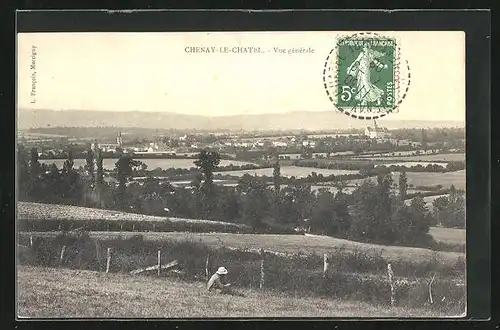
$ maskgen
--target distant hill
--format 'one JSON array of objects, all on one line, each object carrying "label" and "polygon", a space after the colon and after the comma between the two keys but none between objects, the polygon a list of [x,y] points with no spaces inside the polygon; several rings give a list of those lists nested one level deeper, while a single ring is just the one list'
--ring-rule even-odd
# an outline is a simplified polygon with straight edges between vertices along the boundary
[{"label": "distant hill", "polygon": [[[281,114],[239,115],[215,117],[192,115],[187,115],[165,112],[120,112],[73,110],[58,111],[48,110],[19,110],[18,115],[18,129],[24,129],[46,127],[107,127],[111,126],[128,128],[177,129],[203,129],[215,130],[219,129],[232,130],[287,130],[294,129],[321,130],[359,128],[363,128],[370,125],[371,121],[363,121],[351,118],[335,111],[310,112],[306,111]],[[464,127],[464,123],[455,121],[432,121],[392,120],[383,118],[379,121],[380,125],[390,129],[399,128],[442,127]]]}]

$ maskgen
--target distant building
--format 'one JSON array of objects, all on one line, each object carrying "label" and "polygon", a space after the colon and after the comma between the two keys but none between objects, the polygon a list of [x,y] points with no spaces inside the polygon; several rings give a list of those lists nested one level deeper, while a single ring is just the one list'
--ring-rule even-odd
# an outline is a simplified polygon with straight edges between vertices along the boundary
[{"label": "distant building", "polygon": [[122,147],[123,141],[121,132],[119,132],[119,133],[116,140],[118,146],[121,147]]},{"label": "distant building", "polygon": [[371,139],[381,139],[388,138],[390,135],[388,129],[383,127],[378,126],[375,120],[374,121],[374,125],[373,127],[369,126],[366,127],[365,132],[365,136],[367,136]]},{"label": "distant building", "polygon": [[278,141],[273,141],[272,144],[274,147],[287,147],[287,143],[286,142]]},{"label": "distant building", "polygon": [[301,155],[300,153],[297,153],[293,154],[279,154],[279,159],[284,160],[297,160],[301,159]]}]

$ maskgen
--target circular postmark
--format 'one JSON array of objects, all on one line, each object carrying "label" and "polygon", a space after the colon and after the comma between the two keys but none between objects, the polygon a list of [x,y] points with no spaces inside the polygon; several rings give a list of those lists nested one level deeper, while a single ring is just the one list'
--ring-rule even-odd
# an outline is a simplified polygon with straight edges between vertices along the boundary
[{"label": "circular postmark", "polygon": [[381,35],[371,32],[365,32],[350,35],[337,37],[335,46],[329,53],[324,64],[323,75],[324,88],[328,97],[337,110],[351,117],[363,120],[374,120],[399,111],[399,107],[405,98],[409,89],[411,78],[408,60],[402,57],[399,40],[393,36]]}]

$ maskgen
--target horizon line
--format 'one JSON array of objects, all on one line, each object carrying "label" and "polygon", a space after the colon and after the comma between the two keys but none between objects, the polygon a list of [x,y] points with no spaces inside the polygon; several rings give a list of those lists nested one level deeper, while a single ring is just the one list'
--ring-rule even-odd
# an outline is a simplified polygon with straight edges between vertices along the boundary
[{"label": "horizon line", "polygon": [[[149,110],[145,111],[141,110],[101,110],[93,109],[95,110],[72,109],[34,109],[18,108],[17,111],[42,111],[63,112],[67,111],[90,112],[97,112],[118,113],[120,112],[137,113],[172,114],[186,116],[196,116],[208,118],[213,118],[245,116],[279,115],[283,115],[296,113],[315,112],[319,113],[323,112],[333,112],[339,115],[346,116],[339,111],[333,110],[299,110],[284,112],[269,112],[254,114],[244,114],[246,113],[236,114],[212,115],[183,113],[172,111],[159,111]],[[395,119],[391,118],[391,114],[375,120],[389,120],[412,121],[420,121],[443,122],[450,121],[455,122],[466,123],[466,119],[441,119],[437,120],[433,119],[408,119],[402,118]],[[355,119],[350,117],[346,118]],[[365,121],[371,121],[370,119]]]}]

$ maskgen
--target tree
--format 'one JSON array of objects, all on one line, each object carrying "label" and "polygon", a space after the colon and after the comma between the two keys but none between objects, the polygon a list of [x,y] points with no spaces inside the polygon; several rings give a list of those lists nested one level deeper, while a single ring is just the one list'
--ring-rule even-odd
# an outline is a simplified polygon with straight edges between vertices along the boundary
[{"label": "tree", "polygon": [[391,241],[395,244],[413,246],[428,246],[432,238],[428,233],[430,226],[430,217],[426,215],[428,213],[425,207],[425,202],[421,196],[414,197],[409,205],[399,204],[396,208],[393,217],[393,224],[390,229],[391,237]]},{"label": "tree", "polygon": [[30,169],[29,162],[26,151],[24,146],[20,145],[17,152],[17,163],[18,175],[19,195],[19,199],[24,200],[27,196],[29,188],[30,180]]},{"label": "tree", "polygon": [[392,214],[393,202],[391,194],[392,177],[390,173],[388,174],[380,174],[377,179],[377,185],[367,180],[353,192],[352,219],[349,234],[352,238],[383,243],[390,243],[394,238],[392,234]]},{"label": "tree", "polygon": [[281,171],[281,170],[279,158],[277,155],[273,170],[273,178],[274,188],[275,194],[279,196],[280,189]]},{"label": "tree", "polygon": [[213,184],[213,173],[215,169],[216,169],[220,162],[220,157],[219,153],[213,151],[203,150],[199,154],[197,159],[194,163],[202,172],[204,176],[204,183],[208,185]]},{"label": "tree", "polygon": [[460,228],[465,228],[465,192],[457,190],[452,184],[450,189],[450,193],[448,197],[444,196],[438,198],[434,200],[433,205],[433,212],[435,217],[438,224],[445,227]]},{"label": "tree", "polygon": [[199,153],[197,160],[193,163],[202,171],[204,177],[204,181],[202,187],[201,185],[201,190],[203,198],[203,202],[202,204],[206,214],[206,218],[210,218],[213,212],[216,200],[215,195],[215,191],[213,188],[213,173],[219,164],[220,162],[220,157],[219,153],[213,151],[203,150]]},{"label": "tree", "polygon": [[29,172],[29,180],[27,186],[27,192],[28,196],[38,201],[42,194],[40,190],[40,177],[42,173],[42,167],[39,161],[39,157],[37,148],[32,148],[30,153]]},{"label": "tree", "polygon": [[333,235],[337,234],[339,230],[336,221],[336,216],[334,200],[334,196],[328,189],[322,188],[318,192],[314,207],[313,208],[310,219],[311,231],[322,234],[327,235]]},{"label": "tree", "polygon": [[119,183],[118,188],[117,205],[123,209],[127,205],[127,200],[126,183],[128,179],[132,174],[135,166],[140,166],[139,162],[133,160],[133,159],[130,155],[124,154],[118,160],[115,164],[115,168],[117,173],[118,183]]},{"label": "tree", "polygon": [[73,153],[72,149],[69,149],[67,158],[63,165],[62,174],[65,185],[63,196],[66,196],[69,203],[74,205],[78,205],[81,200],[81,196],[82,192],[81,187],[79,183],[79,176],[77,172],[73,167],[74,163]]},{"label": "tree", "polygon": [[255,228],[259,229],[263,227],[263,219],[269,214],[269,210],[271,205],[266,182],[262,178],[252,177],[251,175],[245,174],[239,181],[237,187],[237,191],[241,197],[242,201],[241,203],[242,207],[242,216],[246,223],[247,223]]},{"label": "tree", "polygon": [[399,192],[401,201],[404,201],[406,198],[407,194],[408,184],[407,175],[405,171],[403,171],[400,173],[399,180]]},{"label": "tree", "polygon": [[428,148],[428,142],[427,131],[424,129],[422,129],[421,132],[421,145],[424,150],[427,150]]},{"label": "tree", "polygon": [[94,171],[95,167],[94,158],[94,154],[91,148],[89,148],[86,153],[86,162],[85,169],[92,180],[92,183],[94,180]]},{"label": "tree", "polygon": [[102,154],[101,150],[98,150],[98,152],[96,155],[96,182],[98,185],[102,185],[104,181],[104,177],[103,160]]}]

